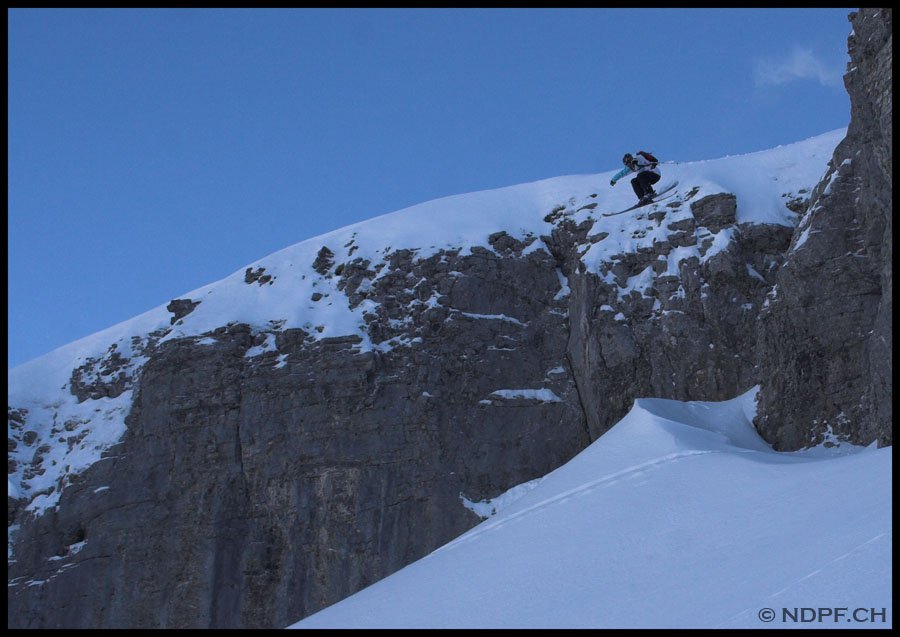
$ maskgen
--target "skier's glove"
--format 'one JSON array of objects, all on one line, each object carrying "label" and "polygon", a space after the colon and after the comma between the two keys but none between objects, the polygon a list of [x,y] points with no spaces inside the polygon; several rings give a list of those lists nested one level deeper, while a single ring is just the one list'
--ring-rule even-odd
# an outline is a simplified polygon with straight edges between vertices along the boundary
[{"label": "skier's glove", "polygon": [[611,180],[610,183],[611,186],[615,186],[616,182],[615,180]]}]

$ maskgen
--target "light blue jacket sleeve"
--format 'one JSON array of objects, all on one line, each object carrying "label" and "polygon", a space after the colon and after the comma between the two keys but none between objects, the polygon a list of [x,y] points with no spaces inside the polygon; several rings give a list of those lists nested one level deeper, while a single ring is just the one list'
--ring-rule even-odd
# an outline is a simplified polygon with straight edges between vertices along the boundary
[{"label": "light blue jacket sleeve", "polygon": [[632,171],[629,167],[623,167],[617,174],[612,177],[612,181],[615,182],[617,181]]}]

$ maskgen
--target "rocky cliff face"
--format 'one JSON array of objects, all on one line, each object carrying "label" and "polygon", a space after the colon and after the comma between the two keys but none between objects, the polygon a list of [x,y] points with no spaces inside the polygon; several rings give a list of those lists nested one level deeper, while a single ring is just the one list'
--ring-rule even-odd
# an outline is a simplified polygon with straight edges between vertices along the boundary
[{"label": "rocky cliff face", "polygon": [[864,9],[850,16],[854,31],[849,40],[850,64],[844,80],[851,99],[851,122],[845,139],[836,149],[827,174],[814,191],[807,211],[801,220],[762,316],[758,353],[761,387],[756,425],[762,435],[779,450],[793,450],[821,442],[828,433],[861,444],[892,445],[892,323],[892,9]]},{"label": "rocky cliff face", "polygon": [[[546,209],[546,234],[495,232],[471,249],[387,250],[377,262],[347,243],[324,242],[307,265],[317,287],[302,303],[312,307],[345,306],[362,316],[364,333],[323,337],[324,323],[290,328],[277,319],[263,325],[237,321],[187,337],[174,332],[210,303],[205,295],[171,301],[166,318],[144,334],[74,366],[65,389],[85,416],[63,419],[57,413],[9,404],[10,473],[25,481],[52,474],[61,476],[38,497],[10,497],[9,627],[282,627],[339,600],[433,550],[481,521],[463,501],[488,499],[558,467],[607,430],[642,396],[695,400],[724,400],[762,384],[760,429],[769,439],[786,447],[814,440],[825,421],[857,442],[890,441],[890,216],[890,85],[890,13],[861,12],[854,20],[856,71],[848,74],[848,89],[870,95],[866,106],[854,97],[854,122],[824,183],[781,193],[785,223],[743,222],[749,201],[705,183],[686,183],[672,201],[637,211],[627,225],[599,223],[595,193]],[[59,471],[73,457],[57,454],[55,444],[76,451],[92,440],[89,423],[128,404],[122,437],[84,470]],[[833,325],[841,313],[857,355],[830,362],[813,390],[797,359],[831,360],[814,328],[820,306]],[[859,308],[810,302],[808,275],[824,263],[835,267],[833,279],[854,278]],[[807,396],[825,391],[835,405],[849,405],[841,379],[857,379],[865,400],[842,430],[827,409],[816,410]],[[239,283],[255,294],[276,294],[291,274],[287,269],[249,267]],[[856,235],[825,240],[834,214],[858,219]],[[866,206],[848,211],[855,188]],[[42,514],[33,509],[39,498],[54,499]],[[864,260],[843,255],[869,247]],[[883,84],[866,83],[869,72]],[[788,402],[799,410],[781,414]],[[876,170],[888,181],[871,181]]]},{"label": "rocky cliff face", "polygon": [[[20,626],[253,627],[284,626],[348,595],[437,548],[480,521],[459,499],[487,499],[560,466],[624,415],[636,396],[715,400],[729,398],[754,385],[753,326],[771,280],[790,238],[789,226],[736,223],[737,198],[726,194],[676,200],[670,207],[639,213],[643,225],[632,233],[657,232],[661,238],[644,251],[618,253],[591,272],[579,256],[608,237],[592,233],[595,221],[574,222],[575,204],[550,211],[556,227],[551,235],[520,241],[500,231],[466,255],[444,251],[422,260],[405,250],[390,254],[376,281],[371,264],[358,259],[336,264],[333,250],[323,245],[313,265],[322,277],[332,279],[351,305],[371,302],[365,317],[370,338],[393,347],[361,353],[357,336],[315,340],[303,329],[258,330],[237,322],[195,338],[160,342],[162,331],[142,345],[139,380],[116,349],[73,370],[70,389],[83,403],[135,391],[124,439],[61,491],[58,508],[35,517],[12,506],[14,521],[20,523],[10,575],[10,621]],[[718,238],[728,247],[701,263]],[[686,259],[669,259],[679,247],[697,253]],[[41,471],[45,462],[37,453],[32,463]],[[27,414],[14,431],[28,430]],[[536,241],[549,249],[528,251]]]},{"label": "rocky cliff face", "polygon": [[[756,381],[753,353],[756,318],[790,238],[790,228],[777,224],[736,224],[737,199],[731,194],[712,195],[692,201],[690,194],[670,205],[677,209],[682,203],[690,209],[690,215],[673,221],[671,209],[648,214],[646,229],[663,229],[663,237],[645,249],[613,256],[613,260],[601,264],[599,275],[587,271],[580,259],[566,264],[572,288],[570,303],[571,320],[568,353],[592,438],[596,438],[624,416],[636,397],[655,396],[681,400],[724,400],[749,389]],[[582,249],[577,243],[567,250],[556,247],[579,234],[563,226],[550,243],[558,254],[578,255]],[[679,259],[678,248],[696,247],[696,254]],[[710,256],[709,251],[717,241],[725,241],[728,247]],[[641,291],[629,288],[627,282],[644,279]]]},{"label": "rocky cliff face", "polygon": [[[460,494],[476,501],[550,472],[588,444],[589,438],[566,356],[566,306],[553,258],[544,250],[522,255],[524,244],[502,233],[490,238],[494,250],[477,249],[467,256],[443,252],[421,261],[406,252],[394,253],[377,285],[360,292],[367,265],[358,261],[336,266],[320,250],[320,274],[339,279],[352,304],[376,298],[378,308],[367,318],[371,335],[401,343],[389,351],[358,352],[358,336],[315,341],[300,329],[254,333],[248,325],[234,324],[208,334],[206,344],[188,338],[148,347],[124,440],[62,492],[58,508],[38,517],[18,515],[23,526],[11,570],[10,623],[21,626],[281,627],[368,585],[452,539],[481,520],[461,504]],[[109,360],[93,361],[98,373],[77,369],[71,386],[88,396],[86,377],[94,394],[121,391],[124,377],[102,373]],[[272,337],[273,350],[248,360],[245,352]]]}]

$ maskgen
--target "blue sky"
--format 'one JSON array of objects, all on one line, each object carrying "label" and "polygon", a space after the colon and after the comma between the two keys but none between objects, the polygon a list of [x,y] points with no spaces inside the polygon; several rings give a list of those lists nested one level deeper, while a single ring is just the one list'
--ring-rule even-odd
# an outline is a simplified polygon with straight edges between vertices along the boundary
[{"label": "blue sky", "polygon": [[664,160],[693,161],[762,150],[847,126],[850,105],[841,77],[846,68],[850,9],[536,9],[8,10],[8,363],[11,367],[146,311],[221,278],[274,251],[340,227],[435,198],[567,175],[617,170],[622,153],[645,148]]}]

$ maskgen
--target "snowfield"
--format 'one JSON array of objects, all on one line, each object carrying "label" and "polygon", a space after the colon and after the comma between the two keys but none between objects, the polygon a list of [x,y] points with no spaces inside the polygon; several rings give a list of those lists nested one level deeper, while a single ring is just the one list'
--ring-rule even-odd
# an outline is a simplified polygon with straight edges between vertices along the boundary
[{"label": "snowfield", "polygon": [[892,450],[835,445],[791,453],[774,452],[752,429],[755,389],[740,397],[720,403],[640,399],[625,418],[570,462],[520,491],[517,498],[499,496],[498,512],[461,537],[360,592],[297,623],[290,628],[633,628],[890,627],[892,623]]}]

